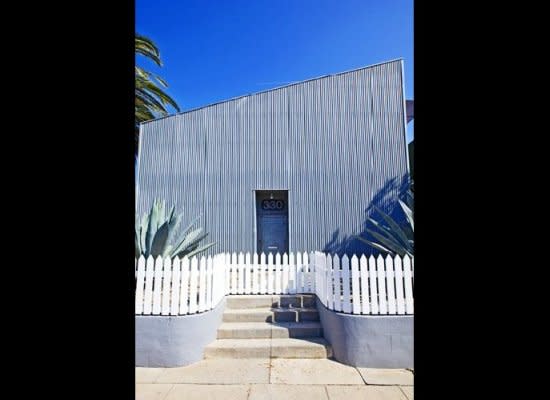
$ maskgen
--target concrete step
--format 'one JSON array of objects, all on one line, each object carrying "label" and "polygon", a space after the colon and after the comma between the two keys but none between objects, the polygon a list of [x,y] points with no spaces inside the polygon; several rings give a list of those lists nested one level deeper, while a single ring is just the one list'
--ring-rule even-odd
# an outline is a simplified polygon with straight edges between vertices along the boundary
[{"label": "concrete step", "polygon": [[274,313],[270,308],[252,308],[250,309],[225,309],[222,321],[225,322],[272,322]]},{"label": "concrete step", "polygon": [[317,309],[309,308],[252,308],[248,309],[225,309],[223,316],[223,322],[302,322],[306,321],[310,322],[315,321],[319,321],[319,314]]},{"label": "concrete step", "polygon": [[310,338],[306,339],[286,338],[278,338],[276,339],[219,339],[206,346],[204,354],[204,359],[217,358],[327,358],[332,356],[331,346],[322,338]]},{"label": "concrete step", "polygon": [[320,322],[301,322],[303,323],[289,322],[270,323],[264,322],[224,322],[219,326],[217,337],[219,339],[275,338],[291,338],[318,337],[322,337],[322,328]]},{"label": "concrete step", "polygon": [[273,303],[273,295],[230,295],[226,297],[226,309],[236,309],[259,308],[268,308],[272,307]]},{"label": "concrete step", "polygon": [[286,308],[290,307],[299,308],[316,308],[315,295],[309,294],[297,294],[295,295],[229,295],[226,299],[226,309],[267,308],[274,307],[277,308]]}]

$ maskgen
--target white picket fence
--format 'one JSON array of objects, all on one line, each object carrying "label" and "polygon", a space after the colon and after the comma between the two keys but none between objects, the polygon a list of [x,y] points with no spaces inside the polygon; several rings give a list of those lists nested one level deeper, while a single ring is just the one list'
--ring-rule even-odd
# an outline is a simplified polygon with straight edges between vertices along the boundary
[{"label": "white picket fence", "polygon": [[353,258],[333,256],[318,252],[279,255],[222,253],[213,256],[176,259],[148,258],[140,257],[136,262],[136,315],[182,315],[204,312],[216,307],[226,294],[281,294],[314,293],[328,309],[343,313],[379,315],[402,315],[413,314],[413,259],[387,256]]}]

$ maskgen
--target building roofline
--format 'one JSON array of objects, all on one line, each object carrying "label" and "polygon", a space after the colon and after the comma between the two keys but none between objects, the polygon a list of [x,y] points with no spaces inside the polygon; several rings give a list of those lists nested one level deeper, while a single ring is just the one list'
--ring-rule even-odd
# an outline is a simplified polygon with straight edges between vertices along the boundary
[{"label": "building roofline", "polygon": [[269,92],[301,84],[312,81],[345,74],[375,67],[382,65],[404,60],[402,57],[382,62],[345,71],[316,77],[269,89],[235,97],[201,106],[188,110],[176,113],[153,119],[141,122],[140,125],[184,114],[200,110],[201,109],[210,107],[224,103]]}]

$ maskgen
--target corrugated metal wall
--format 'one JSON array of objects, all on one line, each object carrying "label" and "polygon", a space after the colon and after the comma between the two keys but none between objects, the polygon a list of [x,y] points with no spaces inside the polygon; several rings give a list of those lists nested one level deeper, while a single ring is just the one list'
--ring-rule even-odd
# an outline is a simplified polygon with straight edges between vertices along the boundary
[{"label": "corrugated metal wall", "polygon": [[203,215],[202,224],[217,243],[212,252],[229,251],[255,251],[255,190],[266,189],[289,190],[289,220],[290,250],[322,250],[343,253],[371,252],[352,236],[363,232],[367,209],[374,203],[388,211],[392,208],[408,174],[408,165],[405,126],[405,107],[402,59],[316,79],[219,103],[176,115],[148,122],[142,125],[139,162],[137,211],[141,214],[149,208],[154,198],[162,198],[184,210],[189,221],[199,214]]}]

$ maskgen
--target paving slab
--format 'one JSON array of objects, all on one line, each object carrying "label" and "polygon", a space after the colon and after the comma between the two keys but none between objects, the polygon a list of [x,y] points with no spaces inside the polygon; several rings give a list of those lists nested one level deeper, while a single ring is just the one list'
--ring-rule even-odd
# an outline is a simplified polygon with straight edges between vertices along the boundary
[{"label": "paving slab", "polygon": [[414,375],[410,370],[402,369],[390,369],[368,368],[357,368],[360,373],[368,385],[414,385]]},{"label": "paving slab", "polygon": [[335,361],[327,359],[271,359],[271,368],[270,383],[274,383],[300,385],[306,384],[323,385],[364,385],[364,381],[358,371],[353,367],[341,364]]},{"label": "paving slab", "polygon": [[405,394],[408,400],[414,400],[414,387],[412,386],[401,386],[400,388]]},{"label": "paving slab", "polygon": [[136,400],[163,400],[174,385],[170,384],[142,384],[136,383]]},{"label": "paving slab", "polygon": [[324,400],[328,400],[325,387],[322,385],[297,385],[275,384],[254,384],[250,386],[250,392],[248,400]]},{"label": "paving slab", "polygon": [[189,383],[206,384],[237,384],[260,383],[269,383],[269,379],[270,359],[263,359],[256,358],[252,359],[207,359],[188,366],[176,368],[167,368],[156,378],[156,382],[161,383],[172,383],[185,384]]},{"label": "paving slab", "polygon": [[165,368],[151,368],[135,367],[135,383],[155,383],[157,378],[161,375]]},{"label": "paving slab", "polygon": [[249,385],[212,385],[190,384],[175,384],[168,394],[163,400],[248,400]]},{"label": "paving slab", "polygon": [[326,387],[329,400],[408,400],[398,386],[345,386],[333,385]]}]

